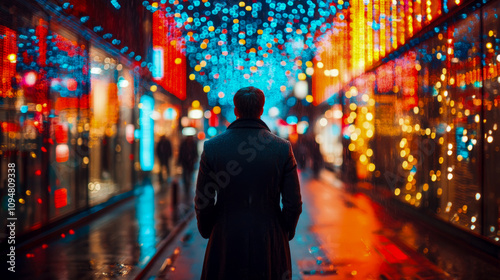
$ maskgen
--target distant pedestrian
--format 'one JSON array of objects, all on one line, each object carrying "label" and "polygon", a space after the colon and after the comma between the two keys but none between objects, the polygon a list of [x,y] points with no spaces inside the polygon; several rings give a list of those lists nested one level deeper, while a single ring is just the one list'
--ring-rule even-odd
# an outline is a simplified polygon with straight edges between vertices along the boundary
[{"label": "distant pedestrian", "polygon": [[165,181],[163,177],[163,168],[165,167],[167,170],[167,178],[170,177],[171,171],[170,164],[170,160],[172,156],[172,148],[170,140],[164,135],[162,135],[156,147],[156,154],[159,159],[160,163],[160,168],[159,179],[161,184]]},{"label": "distant pedestrian", "polygon": [[193,136],[188,136],[183,139],[180,145],[179,149],[178,162],[182,167],[183,171],[182,172],[185,193],[188,194],[191,189],[192,183],[192,179],[194,170],[194,166],[198,158],[198,154],[197,145],[195,141]]},{"label": "distant pedestrian", "polygon": [[[262,91],[253,87],[239,89],[234,97],[235,113],[238,119],[231,123],[224,133],[204,143],[204,150],[201,157],[196,189],[195,206],[199,232],[203,238],[210,238],[206,250],[201,279],[260,279],[290,279],[292,272],[289,242],[294,236],[297,223],[302,210],[301,196],[296,163],[290,142],[271,133],[268,127],[261,119],[265,98]],[[280,208],[280,198],[283,206]]]},{"label": "distant pedestrian", "polygon": [[302,170],[306,168],[307,159],[308,153],[305,141],[304,140],[303,135],[298,135],[298,138],[296,142],[293,146],[293,149],[294,153],[298,166],[298,168]]},{"label": "distant pedestrian", "polygon": [[319,176],[320,171],[323,169],[324,165],[324,161],[323,156],[321,152],[319,143],[317,143],[315,138],[312,134],[309,138],[309,146],[308,144],[310,159],[311,157],[311,166],[313,173],[314,178],[318,178]]}]

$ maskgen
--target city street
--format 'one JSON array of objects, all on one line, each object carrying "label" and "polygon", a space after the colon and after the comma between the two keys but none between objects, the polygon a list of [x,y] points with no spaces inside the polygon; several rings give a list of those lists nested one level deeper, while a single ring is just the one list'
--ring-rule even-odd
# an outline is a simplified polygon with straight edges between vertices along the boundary
[{"label": "city street", "polygon": [[[468,255],[448,239],[431,234],[425,229],[419,228],[413,223],[393,217],[399,213],[387,211],[364,194],[349,194],[343,190],[343,183],[334,177],[333,173],[324,170],[319,180],[312,179],[307,172],[301,174],[303,205],[303,212],[300,218],[295,238],[290,242],[293,270],[292,279],[496,279],[500,272],[500,268],[478,256]],[[201,272],[207,240],[202,239],[196,228],[196,220],[193,219],[176,241],[171,244],[162,257],[158,258],[162,262],[155,265],[152,274],[159,279],[169,279],[182,280],[199,279]],[[434,264],[429,259],[435,260]]]},{"label": "city street", "polygon": [[103,279],[154,280],[308,280],[323,279],[432,280],[500,280],[500,0],[445,1],[325,0],[0,0],[0,251],[3,259],[0,280],[99,280]]}]

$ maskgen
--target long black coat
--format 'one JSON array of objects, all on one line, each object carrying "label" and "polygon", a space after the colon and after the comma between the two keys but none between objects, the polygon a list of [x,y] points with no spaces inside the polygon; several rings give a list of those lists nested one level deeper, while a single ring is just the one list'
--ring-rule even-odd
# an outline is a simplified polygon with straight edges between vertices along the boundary
[{"label": "long black coat", "polygon": [[[232,123],[224,133],[204,143],[204,150],[202,154],[196,189],[195,206],[199,232],[205,238],[210,238],[206,250],[202,275],[201,279],[290,279],[292,275],[289,242],[295,235],[295,230],[302,207],[297,167],[290,142],[272,134],[266,124],[259,119],[238,119]],[[283,208],[280,207],[280,195]]]}]

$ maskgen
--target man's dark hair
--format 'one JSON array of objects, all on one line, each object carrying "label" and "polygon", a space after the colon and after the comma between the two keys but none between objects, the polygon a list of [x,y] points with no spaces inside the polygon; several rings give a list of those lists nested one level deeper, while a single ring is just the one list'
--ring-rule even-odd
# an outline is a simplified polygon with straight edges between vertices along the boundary
[{"label": "man's dark hair", "polygon": [[233,99],[234,104],[238,112],[239,112],[240,118],[259,118],[263,109],[265,101],[265,97],[263,91],[257,88],[251,86],[243,88],[237,91]]}]

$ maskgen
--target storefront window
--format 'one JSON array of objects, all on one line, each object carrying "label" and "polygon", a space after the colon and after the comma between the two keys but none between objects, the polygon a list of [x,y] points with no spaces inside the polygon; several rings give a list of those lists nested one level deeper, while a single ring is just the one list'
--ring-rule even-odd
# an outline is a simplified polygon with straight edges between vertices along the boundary
[{"label": "storefront window", "polygon": [[154,162],[154,173],[158,173],[162,172],[162,178],[166,178],[166,176],[171,176],[175,174],[173,171],[174,165],[172,162],[173,158],[173,154],[177,149],[179,142],[178,125],[179,121],[178,120],[180,108],[178,105],[174,105],[164,93],[157,91],[153,95],[155,102],[153,115],[154,125],[154,129],[155,149],[157,148],[161,137],[163,136],[170,142],[172,150],[172,157],[170,158],[170,162],[166,162],[166,171],[162,166],[163,159],[158,158],[157,150],[155,150],[156,158]]},{"label": "storefront window", "polygon": [[500,118],[500,100],[499,89],[500,91],[499,66],[500,52],[498,48],[498,36],[500,20],[498,18],[498,11],[500,7],[499,1],[483,8],[483,34],[484,41],[483,48],[483,52],[485,56],[484,73],[484,102],[483,106],[484,114],[484,186],[485,220],[485,235],[495,241],[500,241],[500,175],[500,164],[500,131],[498,128],[498,121]]},{"label": "storefront window", "polygon": [[80,113],[80,109],[85,112],[88,108],[88,55],[86,45],[81,43],[75,35],[54,25],[55,32],[51,32],[47,45],[47,71],[50,81],[50,98],[53,106],[49,116],[50,124],[50,150],[49,175],[50,197],[50,218],[55,219],[86,206],[86,193],[83,185],[79,184],[79,175],[88,163],[88,150],[86,146],[87,138],[84,132],[84,126],[85,120]]},{"label": "storefront window", "polygon": [[118,80],[117,84],[118,90],[119,118],[117,126],[117,143],[115,147],[116,157],[115,156],[116,171],[122,175],[117,176],[117,183],[121,192],[132,190],[132,175],[134,154],[132,147],[134,140],[134,134],[135,127],[133,123],[133,111],[135,102],[134,97],[134,89],[135,85],[134,80],[135,75],[133,71],[127,67],[118,65],[117,67],[118,75]]},{"label": "storefront window", "polygon": [[[376,140],[374,145],[376,171],[374,182],[388,186],[397,198],[430,214],[473,232],[482,233],[482,202],[480,157],[482,88],[479,35],[480,21],[479,12],[473,12],[453,23],[434,28],[428,39],[415,48],[384,64],[376,69],[376,117],[375,124]],[[484,123],[491,133],[484,136],[486,141],[494,142],[495,122],[489,123],[487,118]],[[491,214],[491,228],[498,229],[498,216]],[[491,79],[492,94],[498,83],[496,76]],[[493,204],[491,212],[498,213],[498,204]],[[491,61],[497,60],[494,53],[489,55]],[[495,179],[491,179],[490,186],[497,185]],[[488,195],[497,197],[493,187],[489,187],[494,194]],[[494,96],[489,103],[494,108]],[[486,48],[494,48],[491,42]],[[486,157],[494,157],[495,153],[491,153]],[[495,147],[485,146],[491,150]],[[492,163],[497,159],[490,159]]]},{"label": "storefront window", "polygon": [[372,159],[373,151],[369,145],[374,135],[374,121],[373,116],[375,103],[373,98],[375,85],[375,75],[371,72],[358,78],[354,81],[353,85],[346,94],[346,97],[349,98],[349,104],[347,109],[349,113],[347,117],[347,123],[349,124],[346,128],[346,135],[349,135],[351,142],[348,148],[355,157],[357,165],[357,177],[362,180],[369,179],[372,172],[376,169]]},{"label": "storefront window", "polygon": [[90,52],[91,64],[91,93],[89,100],[91,110],[89,144],[90,161],[89,166],[89,199],[92,206],[103,202],[115,195],[131,189],[131,159],[133,138],[127,137],[127,131],[132,130],[126,126],[132,124],[132,114],[134,102],[134,85],[133,74],[109,54],[92,47]]},{"label": "storefront window", "polygon": [[[411,188],[409,193],[416,206],[420,206],[428,213],[434,215],[439,212],[442,190],[443,175],[441,170],[442,158],[444,154],[442,137],[445,132],[442,121],[443,108],[441,103],[445,94],[447,80],[446,79],[446,62],[443,58],[447,51],[441,47],[447,39],[440,33],[418,46],[415,51],[416,59],[414,66],[417,71],[417,85],[418,107],[414,107],[408,116],[412,121],[412,130],[411,137],[413,141],[411,153],[413,160],[412,165],[414,180],[411,186],[404,186],[405,193]],[[404,147],[405,143],[399,143]]]},{"label": "storefront window", "polygon": [[[342,119],[341,106],[336,104],[326,111],[323,117],[319,119],[314,127],[315,135],[318,135],[320,140],[320,148],[325,164],[334,168],[339,168],[342,164],[342,135],[341,131],[342,123],[341,124]],[[308,125],[298,124],[297,127],[298,134],[304,134],[309,129]],[[300,141],[297,145],[303,145]],[[297,146],[297,150],[302,148]]]},{"label": "storefront window", "polygon": [[[16,216],[18,220],[17,227],[20,233],[39,228],[43,221],[48,201],[44,191],[43,184],[44,161],[48,158],[42,147],[43,143],[44,123],[48,114],[48,85],[47,74],[44,68],[44,52],[46,29],[47,22],[45,20],[20,11],[16,22],[9,26],[0,25],[0,150],[0,175],[2,200],[1,217],[4,224],[7,220],[8,191],[7,176],[8,164],[15,163],[16,185]],[[0,12],[0,17],[4,18],[4,14]]]},{"label": "storefront window", "polygon": [[[440,198],[440,206],[437,212],[439,216],[457,225],[481,234],[481,190],[480,185],[481,171],[479,162],[481,134],[481,91],[482,83],[481,76],[480,39],[478,35],[480,31],[480,18],[479,13],[475,12],[469,14],[466,18],[449,27],[447,41],[440,45],[442,54],[441,56],[446,58],[446,67],[441,68],[441,89],[437,98],[441,97],[440,117],[444,134],[438,141],[443,145],[442,150],[443,154],[440,158],[441,163],[441,184],[442,192],[437,193]],[[436,89],[438,81],[433,85]]]},{"label": "storefront window", "polygon": [[371,147],[373,151],[373,161],[375,168],[373,182],[377,185],[388,187],[391,192],[400,187],[400,183],[404,175],[401,170],[402,162],[397,151],[394,147],[398,147],[401,133],[399,127],[399,123],[396,117],[398,108],[396,105],[397,95],[393,90],[395,85],[394,70],[394,62],[390,61],[376,69],[375,73],[374,112],[374,129],[375,131],[374,140]]}]

